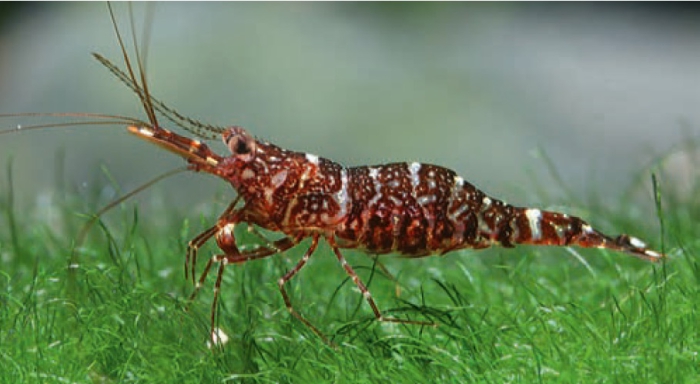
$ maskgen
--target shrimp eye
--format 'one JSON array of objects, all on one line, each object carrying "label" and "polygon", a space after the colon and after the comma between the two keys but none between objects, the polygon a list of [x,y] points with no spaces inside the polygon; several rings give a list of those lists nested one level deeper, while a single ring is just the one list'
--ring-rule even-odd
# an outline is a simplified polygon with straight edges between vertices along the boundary
[{"label": "shrimp eye", "polygon": [[245,154],[250,153],[251,149],[247,142],[246,141],[239,137],[232,141],[234,141],[234,143],[229,143],[232,153],[240,155],[241,154]]},{"label": "shrimp eye", "polygon": [[255,139],[246,131],[240,127],[232,127],[223,134],[223,140],[233,155],[247,161],[251,158],[254,153],[255,147]]}]

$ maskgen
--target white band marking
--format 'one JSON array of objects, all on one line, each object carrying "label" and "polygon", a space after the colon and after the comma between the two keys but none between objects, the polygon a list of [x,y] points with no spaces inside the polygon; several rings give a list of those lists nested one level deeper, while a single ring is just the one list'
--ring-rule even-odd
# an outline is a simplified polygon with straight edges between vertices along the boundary
[{"label": "white band marking", "polygon": [[531,235],[533,240],[540,240],[542,237],[541,225],[542,213],[539,209],[526,209],[525,214],[528,220],[528,224],[531,231]]},{"label": "white band marking", "polygon": [[305,156],[307,160],[313,164],[318,165],[319,163],[319,157],[316,155],[308,153],[306,153]]}]

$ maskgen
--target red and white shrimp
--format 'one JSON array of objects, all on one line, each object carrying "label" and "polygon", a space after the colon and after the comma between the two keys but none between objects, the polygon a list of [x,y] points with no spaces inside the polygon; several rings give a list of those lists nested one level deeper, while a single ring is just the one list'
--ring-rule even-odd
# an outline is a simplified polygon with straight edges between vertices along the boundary
[{"label": "red and white shrimp", "polygon": [[[517,244],[593,247],[615,250],[649,261],[660,261],[664,255],[647,247],[645,242],[624,234],[613,238],[601,233],[580,218],[561,213],[512,206],[487,195],[449,169],[438,166],[413,162],[347,168],[330,160],[307,153],[289,151],[265,141],[257,140],[241,127],[232,127],[223,132],[222,138],[231,152],[231,156],[221,157],[212,153],[204,144],[153,126],[131,127],[130,132],[186,158],[193,170],[214,174],[228,181],[237,192],[242,205],[232,204],[220,217],[217,223],[190,243],[186,266],[194,274],[197,249],[213,236],[223,253],[210,258],[196,285],[199,289],[213,264],[220,264],[215,287],[215,306],[225,265],[267,257],[291,248],[306,238],[312,238],[311,245],[296,266],[278,280],[278,284],[288,310],[318,334],[322,334],[293,308],[284,286],[309,261],[321,239],[326,241],[342,266],[362,293],[379,321],[423,323],[384,317],[378,308],[369,291],[340,252],[344,248],[357,248],[373,254],[397,253],[409,257],[422,257],[466,248],[479,249],[495,245],[513,247]],[[239,251],[234,233],[235,226],[242,223],[283,233],[285,237],[272,245],[245,252]],[[215,313],[212,308],[212,328]]]},{"label": "red and white shrimp", "polygon": [[[436,165],[408,162],[370,166],[348,167],[312,154],[287,150],[255,138],[242,127],[222,128],[203,124],[180,115],[150,95],[140,60],[137,55],[137,77],[115,24],[115,29],[124,55],[127,71],[123,72],[102,56],[94,55],[140,97],[149,122],[115,116],[82,115],[126,123],[130,132],[186,159],[191,170],[215,175],[230,183],[238,195],[213,226],[194,238],[189,244],[185,264],[186,275],[194,280],[198,249],[213,237],[222,252],[210,258],[195,285],[194,296],[205,281],[212,267],[218,264],[211,318],[212,332],[223,274],[227,265],[268,257],[291,248],[310,237],[311,244],[297,264],[277,281],[288,311],[323,338],[322,333],[294,309],[284,285],[303,268],[316,250],[320,241],[325,240],[342,266],[362,293],[378,320],[422,324],[426,323],[385,317],[375,303],[368,289],[345,259],[340,249],[355,248],[377,255],[394,253],[413,258],[446,253],[461,249],[479,249],[496,245],[511,247],[519,244],[592,247],[618,251],[649,261],[659,261],[665,257],[662,253],[650,249],[639,239],[626,235],[611,237],[599,232],[582,219],[561,213],[513,206],[488,196],[451,170]],[[282,233],[283,238],[247,251],[239,250],[234,229],[240,224]],[[156,110],[194,135],[204,138],[220,137],[231,152],[228,156],[217,155],[203,143],[162,128],[156,118]]]}]

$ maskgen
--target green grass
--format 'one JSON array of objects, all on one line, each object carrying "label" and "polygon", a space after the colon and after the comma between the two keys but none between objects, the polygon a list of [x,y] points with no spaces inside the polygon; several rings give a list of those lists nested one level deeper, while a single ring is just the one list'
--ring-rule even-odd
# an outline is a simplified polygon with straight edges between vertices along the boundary
[{"label": "green grass", "polygon": [[[325,245],[288,288],[295,305],[339,346],[334,350],[287,313],[275,282],[303,254],[304,246],[269,259],[227,268],[218,324],[231,338],[223,348],[211,350],[206,346],[213,277],[187,311],[191,285],[183,276],[185,243],[215,217],[188,217],[188,213],[158,213],[166,228],[139,216],[131,203],[111,211],[72,257],[72,246],[85,219],[74,212],[96,212],[77,199],[59,202],[60,209],[49,221],[36,219],[31,211],[16,212],[10,188],[2,193],[0,240],[0,383],[36,382],[160,383],[209,382],[465,382],[518,383],[555,382],[692,383],[700,379],[699,338],[700,269],[697,214],[700,208],[676,201],[664,207],[666,228],[673,259],[664,265],[654,265],[623,255],[597,250],[577,250],[590,265],[584,265],[563,248],[525,248],[454,252],[446,256],[413,260],[389,258],[381,259],[400,282],[401,292],[397,297],[395,282],[376,269],[373,260],[358,252],[347,252],[349,260],[367,282],[380,308],[397,317],[439,322],[438,328],[378,323]],[[623,205],[617,214],[608,212],[609,226],[651,240],[659,237],[653,233],[640,233],[640,220]],[[250,234],[240,234],[241,245],[254,241]],[[602,216],[590,214],[591,222],[600,223]],[[203,258],[215,250],[211,247],[202,250]]]}]

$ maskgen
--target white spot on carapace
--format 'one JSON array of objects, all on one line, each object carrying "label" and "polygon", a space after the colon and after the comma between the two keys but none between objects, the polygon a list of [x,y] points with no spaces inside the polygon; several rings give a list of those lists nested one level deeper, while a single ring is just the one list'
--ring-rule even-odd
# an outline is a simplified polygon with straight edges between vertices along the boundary
[{"label": "white spot on carapace", "polygon": [[422,206],[425,205],[429,204],[433,202],[437,199],[435,195],[425,195],[417,198],[417,200],[418,204]]},{"label": "white spot on carapace", "polygon": [[528,224],[531,232],[531,236],[533,240],[540,240],[542,237],[541,225],[542,213],[539,209],[526,209],[525,212],[526,217],[528,220]]},{"label": "white spot on carapace", "polygon": [[[341,185],[340,190],[333,195],[334,200],[338,203],[339,209],[336,215],[337,219],[343,218],[347,215],[348,211],[349,200],[348,189],[348,179],[347,170],[342,167],[340,175]],[[324,210],[327,205],[327,201],[324,201]]]},{"label": "white spot on carapace", "polygon": [[246,180],[251,179],[255,177],[255,174],[253,170],[249,169],[245,169],[242,173],[241,175],[241,179],[244,180]]},{"label": "white spot on carapace", "polygon": [[372,180],[374,189],[374,194],[371,200],[367,203],[367,208],[373,207],[379,200],[382,196],[381,190],[382,186],[378,178],[379,176],[379,169],[377,168],[369,167],[369,175]]},{"label": "white spot on carapace", "polygon": [[341,187],[337,194],[337,199],[338,201],[341,205],[342,206],[347,202],[348,198],[348,191],[347,193],[348,185],[348,177],[346,169],[342,169],[341,172]]},{"label": "white spot on carapace", "polygon": [[584,224],[583,226],[582,224],[582,229],[584,233],[589,234],[593,233],[594,232],[593,228],[589,225],[588,224]]},{"label": "white spot on carapace", "polygon": [[457,217],[463,213],[468,207],[466,204],[461,203],[460,195],[463,191],[464,179],[459,176],[454,176],[454,184],[452,187],[450,197],[447,204],[448,210],[452,209],[453,205],[457,204],[459,205],[453,214],[449,215],[450,219],[454,221]]},{"label": "white spot on carapace", "polygon": [[316,155],[308,153],[306,153],[305,156],[308,161],[316,165],[318,165],[319,161],[319,157]]},{"label": "white spot on carapace", "polygon": [[274,175],[271,180],[273,187],[277,188],[282,185],[286,180],[288,174],[286,169]]},{"label": "white spot on carapace", "polygon": [[461,204],[453,213],[449,215],[449,216],[451,220],[456,221],[463,213],[469,209],[469,206],[466,204]]},{"label": "white spot on carapace", "polygon": [[630,245],[631,245],[636,248],[646,248],[646,244],[639,239],[634,237],[630,237],[629,240]]},{"label": "white spot on carapace", "polygon": [[485,196],[482,200],[482,205],[483,203],[484,208],[488,208],[492,203],[492,201],[489,197]]},{"label": "white spot on carapace", "polygon": [[417,188],[420,183],[419,174],[419,172],[421,168],[421,164],[417,162],[414,162],[410,163],[409,168],[411,183],[414,189]]}]

